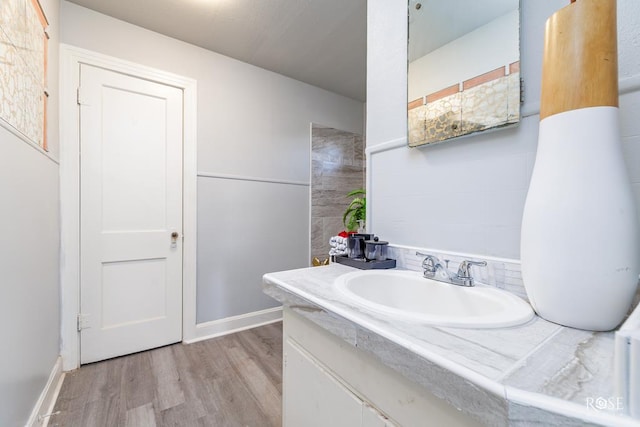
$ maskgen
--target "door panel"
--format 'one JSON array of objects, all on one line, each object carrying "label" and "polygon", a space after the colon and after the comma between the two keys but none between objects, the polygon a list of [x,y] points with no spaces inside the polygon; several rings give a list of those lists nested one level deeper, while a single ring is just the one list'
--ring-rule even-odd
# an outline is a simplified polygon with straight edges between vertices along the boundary
[{"label": "door panel", "polygon": [[118,262],[103,263],[102,280],[102,299],[103,313],[102,326],[106,329],[152,319],[159,319],[166,316],[166,293],[155,292],[155,286],[163,281],[166,274],[164,259],[147,259]]},{"label": "door panel", "polygon": [[[102,168],[103,172],[102,195],[102,226],[104,231],[121,230],[153,230],[162,229],[166,223],[166,209],[165,187],[167,179],[166,158],[167,153],[166,128],[166,100],[147,93],[140,93],[107,86],[102,88],[103,138],[107,143],[102,145]],[[153,161],[147,161],[151,154]],[[144,126],[147,122],[154,126]],[[120,108],[127,105],[133,108]]]},{"label": "door panel", "polygon": [[87,363],[181,341],[182,335],[182,238],[172,239],[172,233],[182,234],[182,91],[176,88],[92,66],[82,65],[80,97],[81,201],[81,311],[83,319],[81,334],[81,363]]}]

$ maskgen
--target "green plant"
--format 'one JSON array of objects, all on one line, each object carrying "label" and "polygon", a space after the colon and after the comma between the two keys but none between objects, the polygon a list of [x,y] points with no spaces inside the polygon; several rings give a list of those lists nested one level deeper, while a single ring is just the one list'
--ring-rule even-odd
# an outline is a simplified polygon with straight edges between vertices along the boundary
[{"label": "green plant", "polygon": [[343,223],[347,229],[347,231],[357,231],[359,224],[358,220],[364,221],[366,218],[366,203],[365,190],[361,188],[352,191],[347,194],[347,197],[355,197],[348,206],[343,216]]}]

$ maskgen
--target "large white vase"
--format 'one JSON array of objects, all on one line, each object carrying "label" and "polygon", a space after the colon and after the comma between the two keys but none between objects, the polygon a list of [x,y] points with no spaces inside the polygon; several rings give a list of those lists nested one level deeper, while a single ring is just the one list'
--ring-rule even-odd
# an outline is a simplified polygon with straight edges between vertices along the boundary
[{"label": "large white vase", "polygon": [[640,243],[635,201],[623,158],[618,120],[617,61],[615,18],[615,0],[579,0],[557,12],[547,23],[543,66],[540,127],[537,155],[523,216],[521,243],[522,276],[528,296],[538,315],[553,322],[576,328],[601,331],[614,329],[623,319],[630,306],[637,287],[640,262]]}]

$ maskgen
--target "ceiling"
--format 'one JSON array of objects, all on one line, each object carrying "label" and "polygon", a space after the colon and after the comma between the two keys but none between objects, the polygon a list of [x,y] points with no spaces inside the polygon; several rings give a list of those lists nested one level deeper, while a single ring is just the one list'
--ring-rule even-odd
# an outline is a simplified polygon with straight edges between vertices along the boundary
[{"label": "ceiling", "polygon": [[353,99],[364,102],[366,95],[366,0],[162,0],[69,0],[74,3],[130,23],[275,72]]}]

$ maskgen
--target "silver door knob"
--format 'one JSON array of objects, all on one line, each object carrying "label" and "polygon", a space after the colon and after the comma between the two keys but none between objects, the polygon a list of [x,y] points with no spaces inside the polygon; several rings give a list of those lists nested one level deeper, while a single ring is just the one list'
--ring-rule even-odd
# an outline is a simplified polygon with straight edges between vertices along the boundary
[{"label": "silver door knob", "polygon": [[171,233],[171,239],[173,243],[175,243],[179,237],[179,233],[176,231],[175,231]]}]

